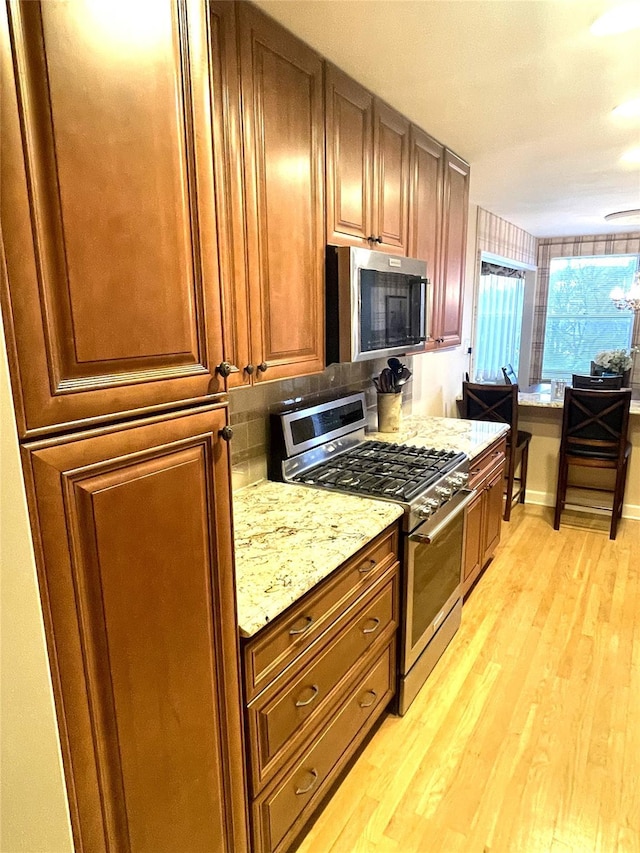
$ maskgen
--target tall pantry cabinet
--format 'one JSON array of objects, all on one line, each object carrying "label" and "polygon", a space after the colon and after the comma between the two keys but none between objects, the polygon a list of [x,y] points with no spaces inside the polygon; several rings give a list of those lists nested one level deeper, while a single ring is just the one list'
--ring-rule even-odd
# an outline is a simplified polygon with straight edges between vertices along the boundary
[{"label": "tall pantry cabinet", "polygon": [[247,843],[230,508],[230,476],[225,385],[218,367],[223,361],[220,272],[232,256],[221,223],[226,201],[220,128],[225,121],[222,82],[232,4],[167,0],[145,3],[30,2],[3,4],[0,20],[2,86],[0,204],[2,220],[2,304],[74,839],[77,851],[243,851]]}]

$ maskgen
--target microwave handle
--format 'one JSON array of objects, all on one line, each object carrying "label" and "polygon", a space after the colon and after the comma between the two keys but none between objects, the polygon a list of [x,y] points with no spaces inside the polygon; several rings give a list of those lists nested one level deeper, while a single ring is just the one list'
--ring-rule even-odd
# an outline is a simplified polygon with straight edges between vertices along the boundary
[{"label": "microwave handle", "polygon": [[433,307],[433,282],[427,278],[421,280],[425,285],[424,295],[426,300],[426,328],[424,328],[422,337],[426,341],[430,340],[431,336],[432,317]]}]

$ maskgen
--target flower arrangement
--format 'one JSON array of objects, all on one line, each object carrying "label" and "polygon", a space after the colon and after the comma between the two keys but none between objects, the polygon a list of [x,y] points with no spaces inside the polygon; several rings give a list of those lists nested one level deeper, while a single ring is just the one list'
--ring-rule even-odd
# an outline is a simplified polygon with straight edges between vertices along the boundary
[{"label": "flower arrangement", "polygon": [[607,372],[618,374],[622,374],[631,368],[633,363],[633,355],[639,348],[633,347],[628,351],[625,349],[620,349],[601,351],[595,356],[594,363],[601,367]]}]

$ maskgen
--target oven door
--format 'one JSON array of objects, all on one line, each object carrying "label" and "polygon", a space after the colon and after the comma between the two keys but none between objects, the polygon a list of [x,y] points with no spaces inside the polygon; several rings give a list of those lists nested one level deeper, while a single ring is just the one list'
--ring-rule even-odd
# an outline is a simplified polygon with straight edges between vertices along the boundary
[{"label": "oven door", "polygon": [[464,531],[464,509],[475,495],[475,491],[464,491],[456,495],[455,505],[442,521],[434,526],[427,521],[406,537],[406,618],[404,639],[403,672],[407,672],[419,657],[455,604],[461,598],[461,579]]}]

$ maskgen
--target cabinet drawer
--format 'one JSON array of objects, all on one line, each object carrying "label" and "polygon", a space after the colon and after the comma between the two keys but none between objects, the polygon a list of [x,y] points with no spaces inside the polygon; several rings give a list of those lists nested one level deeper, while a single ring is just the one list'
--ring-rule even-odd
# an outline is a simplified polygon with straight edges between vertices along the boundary
[{"label": "cabinet drawer", "polygon": [[390,577],[386,574],[380,581],[381,589],[363,605],[336,638],[322,649],[302,671],[277,692],[269,690],[247,709],[251,748],[252,778],[255,793],[271,774],[297,749],[316,727],[326,721],[330,707],[358,668],[363,655],[376,643],[386,645],[395,631],[397,623],[397,575],[394,570]]},{"label": "cabinet drawer", "polygon": [[397,559],[398,547],[397,525],[386,531],[350,559],[322,584],[322,588],[307,595],[271,626],[265,627],[257,637],[247,642],[244,649],[244,663],[245,693],[247,701],[251,701],[263,689],[279,675],[329,629],[333,628],[335,621],[348,605],[366,591]]},{"label": "cabinet drawer", "polygon": [[494,470],[503,464],[506,456],[506,436],[499,441],[493,444],[475,459],[470,462],[469,479],[469,488],[475,488],[491,475]]},{"label": "cabinet drawer", "polygon": [[350,692],[339,712],[303,756],[282,774],[253,804],[254,842],[256,852],[269,851],[275,853],[284,849],[304,823],[347,761],[356,750],[375,721],[384,710],[394,692],[395,670],[395,643],[391,642]]}]

